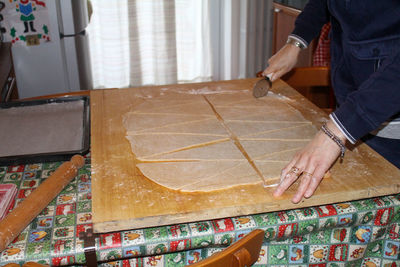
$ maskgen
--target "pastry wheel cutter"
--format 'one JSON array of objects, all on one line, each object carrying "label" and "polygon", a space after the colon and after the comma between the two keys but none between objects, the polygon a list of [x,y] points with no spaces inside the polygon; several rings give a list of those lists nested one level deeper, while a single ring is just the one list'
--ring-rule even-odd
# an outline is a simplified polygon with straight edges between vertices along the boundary
[{"label": "pastry wheel cutter", "polygon": [[253,88],[253,95],[255,98],[259,98],[267,95],[269,90],[272,86],[272,83],[269,77],[267,76],[264,77],[264,78],[256,82],[256,83]]}]

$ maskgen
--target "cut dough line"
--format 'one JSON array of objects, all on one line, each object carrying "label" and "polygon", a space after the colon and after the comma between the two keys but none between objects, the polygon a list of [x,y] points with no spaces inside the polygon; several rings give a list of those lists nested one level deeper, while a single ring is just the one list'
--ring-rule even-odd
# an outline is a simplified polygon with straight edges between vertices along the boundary
[{"label": "cut dough line", "polygon": [[305,146],[301,146],[296,148],[280,151],[274,152],[273,153],[269,153],[256,157],[255,156],[255,160],[259,161],[263,158],[275,155],[282,153],[290,152],[298,150],[304,147]]},{"label": "cut dough line", "polygon": [[223,105],[215,106],[215,107],[217,110],[221,109],[225,110],[226,109],[231,109],[233,108],[243,110],[253,110],[257,109],[262,110],[266,114],[277,113],[277,111],[275,110],[271,110],[267,107],[269,106],[262,106],[258,105],[254,106],[239,106]]},{"label": "cut dough line", "polygon": [[309,141],[313,139],[290,139],[272,138],[253,138],[243,137],[239,137],[238,136],[239,140],[248,141],[281,141],[296,142]]},{"label": "cut dough line", "polygon": [[[192,183],[187,184],[180,187],[178,190],[182,190],[183,186],[184,187],[192,186],[197,184],[202,183],[206,180],[211,180],[218,176],[223,175],[223,174],[228,172],[232,169],[236,168],[239,165],[235,165],[235,166],[225,169],[222,171],[218,173],[213,174],[213,175],[205,177]],[[264,180],[263,182],[265,182]]]},{"label": "cut dough line", "polygon": [[275,110],[269,110],[271,109],[267,106],[251,106],[245,107],[247,106],[225,106],[221,107],[216,107],[216,110],[220,111],[231,110],[233,109],[238,110],[244,111],[250,113],[248,114],[241,114],[239,118],[244,117],[253,116],[253,114],[258,114],[256,113],[267,115],[271,115],[278,114],[280,113]]},{"label": "cut dough line", "polygon": [[[192,105],[196,103],[198,103],[202,102],[202,99],[199,98],[199,100],[193,101],[182,103],[176,103],[168,105],[163,105],[163,108],[173,108],[181,106]],[[139,111],[141,110],[139,106],[139,109],[134,110],[136,111],[130,111],[133,112]],[[163,104],[165,104],[165,101],[158,101],[161,102]],[[147,100],[146,102],[148,102]]]},{"label": "cut dough line", "polygon": [[215,117],[212,115],[205,114],[187,113],[180,113],[162,112],[138,112],[134,111],[136,112],[129,112],[130,114],[141,115],[164,115],[162,116],[169,115],[173,115],[185,117],[185,116],[188,117],[200,116],[205,117]]},{"label": "cut dough line", "polygon": [[[272,102],[270,101],[265,101],[265,99],[244,99],[242,100],[229,102],[227,103],[213,103],[213,100],[210,100],[215,108],[224,107],[236,107],[253,108],[264,107],[270,103]],[[255,102],[259,103],[263,103],[260,105],[251,105]],[[280,102],[283,103],[281,104],[290,107],[290,105],[284,102]],[[241,105],[244,104],[250,104],[249,106],[245,105]]]},{"label": "cut dough line", "polygon": [[203,95],[204,99],[208,102],[211,108],[214,112],[217,118],[221,123],[224,128],[226,129],[229,134],[230,138],[232,139],[239,150],[248,161],[251,166],[255,171],[264,184],[265,182],[265,178],[262,173],[257,167],[244,148],[237,137],[229,127],[225,123],[223,119],[212,104],[208,99],[207,97]]},{"label": "cut dough line", "polygon": [[270,160],[256,159],[257,162],[268,163],[285,163],[285,162],[289,163],[289,160]]},{"label": "cut dough line", "polygon": [[[182,159],[148,159],[142,158],[144,159],[138,159],[138,163],[157,163],[176,162],[225,162],[223,161],[230,162],[245,162],[248,160],[244,159],[228,159],[230,158],[224,159],[203,159],[199,158],[197,159],[193,158],[187,159],[188,158]],[[269,162],[267,161],[261,161],[264,162]],[[272,161],[270,162],[274,162],[276,161]]]},{"label": "cut dough line", "polygon": [[215,105],[215,108],[218,109],[233,109],[231,108],[240,109],[251,110],[258,109],[262,110],[267,113],[265,114],[277,113],[277,111],[276,110],[272,110],[268,109],[268,106],[264,105],[254,105],[250,106],[236,105],[238,106],[232,105],[227,104],[225,105]]},{"label": "cut dough line", "polygon": [[[243,185],[259,185],[259,184],[265,187],[264,185],[265,185],[261,180],[257,180],[257,182],[251,183],[246,182],[233,184],[229,186],[226,186],[225,189],[234,188]],[[189,186],[192,187],[192,186],[196,186],[198,184],[202,184],[198,182],[199,183],[191,184],[187,185],[187,186],[183,186],[179,189],[177,189],[181,192],[188,192],[186,193],[197,192],[193,190],[191,190],[186,189],[188,185]],[[276,186],[276,185],[274,184],[270,186]],[[208,179],[205,181],[209,180],[211,179]],[[270,187],[269,185],[266,187]],[[202,181],[204,181],[203,179]]]},{"label": "cut dough line", "polygon": [[[220,103],[213,103],[217,101],[215,100],[210,99],[210,101],[215,108],[220,107],[238,107],[235,105],[240,104],[247,103],[251,105],[251,104],[255,102],[259,103],[263,103],[267,105],[271,102],[270,101],[266,101],[266,99],[247,99],[246,98],[239,100],[235,101]],[[284,104],[290,106],[286,103],[284,103]],[[252,93],[250,92],[249,92],[250,94]],[[243,105],[240,105],[239,107],[241,106]]]},{"label": "cut dough line", "polygon": [[210,100],[210,101],[213,106],[213,107],[217,108],[218,107],[231,107],[236,105],[237,104],[249,102],[249,100],[248,99],[244,99],[242,100],[234,101],[222,104],[214,103],[213,104],[213,100]]},{"label": "cut dough line", "polygon": [[142,157],[138,157],[136,158],[140,160],[145,159],[151,157],[153,157],[170,154],[195,148],[203,147],[206,146],[220,143],[225,142],[230,140],[230,138],[222,138],[224,139],[219,139],[207,142],[195,144],[190,146],[183,147],[169,151],[158,153],[153,154]]},{"label": "cut dough line", "polygon": [[148,131],[156,129],[160,129],[173,126],[178,126],[193,123],[199,122],[203,122],[209,120],[214,119],[214,117],[212,118],[205,118],[198,120],[194,120],[182,122],[172,123],[166,125],[154,127],[144,129],[136,131],[126,131],[131,134],[134,133],[145,133]]},{"label": "cut dough line", "polygon": [[284,123],[301,124],[305,124],[309,125],[313,123],[305,121],[281,121],[283,120],[275,121],[267,121],[249,120],[239,120],[227,119],[226,122],[241,122],[260,123],[264,123],[268,124],[269,123]]},{"label": "cut dough line", "polygon": [[191,133],[173,132],[149,132],[139,133],[135,132],[127,131],[127,135],[133,136],[146,135],[180,135],[199,136],[206,136],[225,137],[229,137],[225,134],[226,135],[221,134],[217,134],[201,133]]},{"label": "cut dough line", "polygon": [[254,133],[246,135],[240,136],[239,135],[239,139],[247,138],[248,137],[261,134],[277,132],[287,130],[298,128],[310,125],[308,124],[300,124],[302,125],[290,126],[292,127],[287,127],[276,129],[269,130],[261,132]]}]

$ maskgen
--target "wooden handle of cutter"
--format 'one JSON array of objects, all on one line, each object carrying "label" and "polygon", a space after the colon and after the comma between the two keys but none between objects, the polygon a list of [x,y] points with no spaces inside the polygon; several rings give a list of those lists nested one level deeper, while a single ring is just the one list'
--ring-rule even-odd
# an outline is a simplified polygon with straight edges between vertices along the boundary
[{"label": "wooden handle of cutter", "polygon": [[0,222],[0,252],[4,250],[25,228],[61,191],[78,173],[78,169],[82,167],[85,161],[83,157],[79,155],[74,155],[70,161],[64,163],[49,177],[36,189],[22,202]]}]

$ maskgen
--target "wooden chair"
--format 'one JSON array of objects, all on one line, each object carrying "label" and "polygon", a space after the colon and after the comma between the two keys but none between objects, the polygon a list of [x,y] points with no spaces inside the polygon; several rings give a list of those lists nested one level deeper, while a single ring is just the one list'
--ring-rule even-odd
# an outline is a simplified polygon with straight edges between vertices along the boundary
[{"label": "wooden chair", "polygon": [[238,267],[251,266],[258,260],[264,236],[264,231],[259,229],[254,230],[247,235],[224,250],[213,255],[197,263],[190,265],[192,267],[222,267],[226,266],[233,267]]},{"label": "wooden chair", "polygon": [[[192,267],[240,267],[251,266],[258,260],[264,236],[264,230],[256,229],[251,232],[238,241],[233,244],[224,250],[213,255],[197,263],[190,265]],[[33,262],[27,262],[21,267],[49,267],[48,265],[44,265]],[[3,266],[4,267],[20,267],[20,264],[11,263]]]},{"label": "wooden chair", "polygon": [[281,78],[291,86],[296,88],[297,87],[320,86],[327,86],[327,87],[331,85],[330,80],[330,67],[298,67],[287,73]]}]

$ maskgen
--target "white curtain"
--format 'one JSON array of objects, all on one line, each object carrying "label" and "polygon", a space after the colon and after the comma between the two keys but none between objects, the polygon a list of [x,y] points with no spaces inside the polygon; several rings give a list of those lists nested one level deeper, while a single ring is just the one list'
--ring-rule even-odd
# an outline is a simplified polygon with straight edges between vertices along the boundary
[{"label": "white curtain", "polygon": [[128,4],[130,22],[128,26],[130,35],[130,85],[133,86],[155,84],[168,84],[177,82],[177,68],[175,24],[175,1],[151,0],[153,1],[131,0]]},{"label": "white curtain", "polygon": [[211,52],[210,23],[210,1],[216,1],[214,0],[175,0],[176,8],[176,40],[178,71],[178,82],[193,82],[210,81],[212,77],[212,64],[211,60],[212,56]]},{"label": "white curtain", "polygon": [[87,29],[89,37],[89,44],[94,88],[109,88],[113,87],[120,88],[129,86],[130,66],[129,57],[130,59],[129,32],[129,22],[127,6],[129,0],[119,0],[115,1],[103,0],[91,0],[93,12],[90,23]]},{"label": "white curtain", "polygon": [[213,80],[227,80],[254,77],[256,73],[266,67],[267,60],[271,54],[272,40],[272,0],[217,0],[211,2],[212,40]]},{"label": "white curtain", "polygon": [[122,0],[115,1],[104,0],[91,0],[93,8],[93,16],[88,29],[90,41],[91,58],[94,84],[95,88],[125,87],[145,85],[154,85],[189,82],[195,82],[252,77],[264,67],[270,48],[268,40],[270,11],[271,1],[257,0]]}]

